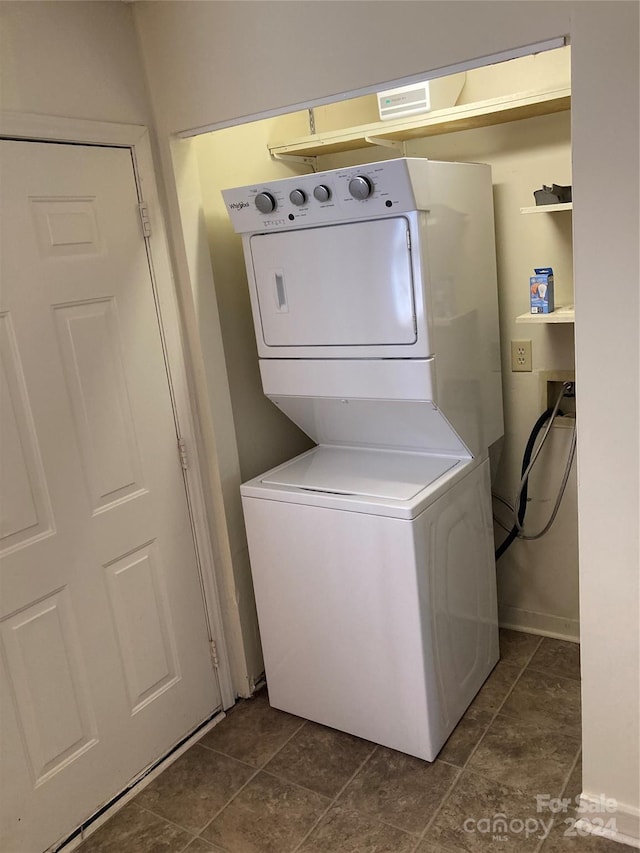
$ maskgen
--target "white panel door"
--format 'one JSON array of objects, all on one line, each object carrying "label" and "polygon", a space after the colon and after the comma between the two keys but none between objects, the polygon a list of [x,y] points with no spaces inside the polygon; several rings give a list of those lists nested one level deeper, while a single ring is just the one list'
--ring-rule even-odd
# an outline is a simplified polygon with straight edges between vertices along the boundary
[{"label": "white panel door", "polygon": [[408,221],[403,217],[252,236],[250,243],[264,343],[270,346],[357,346],[414,344],[416,340],[416,321]]},{"label": "white panel door", "polygon": [[15,853],[38,853],[76,827],[151,762],[162,755],[220,705],[220,692],[210,659],[207,628],[149,266],[138,214],[135,180],[130,149],[14,141],[2,141],[2,257],[0,301],[1,476],[0,537],[0,660],[2,683],[2,830],[0,848]]}]

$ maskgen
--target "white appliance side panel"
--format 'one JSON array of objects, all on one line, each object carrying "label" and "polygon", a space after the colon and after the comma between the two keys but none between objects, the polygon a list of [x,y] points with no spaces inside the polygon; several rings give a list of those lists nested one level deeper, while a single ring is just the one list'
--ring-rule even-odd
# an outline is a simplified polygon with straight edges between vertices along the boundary
[{"label": "white appliance side panel", "polygon": [[417,340],[414,289],[409,241],[409,222],[404,216],[385,219],[279,233],[258,234],[249,238],[263,341],[268,346],[332,346],[411,345]]},{"label": "white appliance side panel", "polygon": [[352,445],[374,447],[395,448],[470,457],[470,453],[440,411],[430,402],[297,397],[270,396],[272,402],[318,444]]},{"label": "white appliance side panel", "polygon": [[347,398],[435,401],[435,359],[266,359],[262,358],[259,363],[264,393],[268,396],[340,397]]},{"label": "white appliance side panel", "polygon": [[262,642],[271,702],[273,706],[430,761],[436,754],[432,732],[442,726],[436,720],[441,688],[434,673],[430,635],[422,633],[412,523],[401,520],[245,497],[243,501]]},{"label": "white appliance side panel", "polygon": [[497,662],[499,658],[496,577],[490,494],[489,461],[485,461],[444,494],[415,521],[417,548],[420,562],[432,566],[431,572],[421,576],[421,605],[428,620],[435,654],[439,696],[443,697],[440,739],[444,742]]},{"label": "white appliance side panel", "polygon": [[426,238],[421,245],[428,248],[428,264],[430,281],[431,337],[437,364],[437,397],[439,406],[451,424],[473,453],[480,453],[503,435],[503,418],[493,199],[490,166],[428,162],[428,181],[415,185],[428,187],[429,212],[421,215],[426,223]]}]

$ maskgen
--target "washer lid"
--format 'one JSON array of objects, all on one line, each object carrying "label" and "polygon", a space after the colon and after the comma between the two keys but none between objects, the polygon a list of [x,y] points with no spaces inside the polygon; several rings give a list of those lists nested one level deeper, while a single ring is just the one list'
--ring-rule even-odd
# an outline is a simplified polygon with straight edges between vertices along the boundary
[{"label": "washer lid", "polygon": [[261,480],[261,483],[290,487],[317,492],[408,501],[460,462],[459,458],[386,450],[320,446],[311,452],[272,472]]}]

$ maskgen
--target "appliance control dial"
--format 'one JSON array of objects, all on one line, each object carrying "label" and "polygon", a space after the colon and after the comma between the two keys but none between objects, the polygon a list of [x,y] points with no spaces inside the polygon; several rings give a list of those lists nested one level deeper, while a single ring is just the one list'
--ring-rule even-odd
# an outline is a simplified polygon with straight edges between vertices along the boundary
[{"label": "appliance control dial", "polygon": [[289,196],[291,203],[297,206],[303,205],[307,200],[306,193],[302,190],[298,189],[294,189]]},{"label": "appliance control dial", "polygon": [[349,183],[349,193],[355,198],[361,200],[367,199],[373,191],[373,184],[369,178],[362,176],[355,176]]},{"label": "appliance control dial", "polygon": [[261,213],[265,214],[275,211],[277,204],[275,198],[268,192],[259,192],[255,198],[255,205]]},{"label": "appliance control dial", "polygon": [[331,197],[331,191],[329,187],[325,185],[320,184],[314,188],[313,193],[315,199],[319,202],[323,203],[329,201]]}]

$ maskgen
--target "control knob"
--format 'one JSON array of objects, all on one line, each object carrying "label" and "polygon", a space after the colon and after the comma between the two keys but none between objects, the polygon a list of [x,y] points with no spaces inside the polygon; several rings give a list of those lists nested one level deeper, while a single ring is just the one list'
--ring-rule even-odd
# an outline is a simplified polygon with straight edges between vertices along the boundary
[{"label": "control knob", "polygon": [[314,188],[313,193],[315,199],[319,202],[323,203],[329,201],[331,197],[331,191],[329,187],[325,185],[320,184]]},{"label": "control knob", "polygon": [[368,198],[373,191],[373,184],[369,178],[362,176],[355,176],[349,183],[349,191],[352,196],[353,197],[359,200],[364,200]]},{"label": "control knob", "polygon": [[299,206],[304,205],[307,199],[306,193],[302,190],[299,189],[295,189],[290,193],[289,198],[292,204]]},{"label": "control knob", "polygon": [[255,205],[261,213],[266,214],[274,211],[277,204],[275,198],[268,192],[259,192],[255,198]]}]

